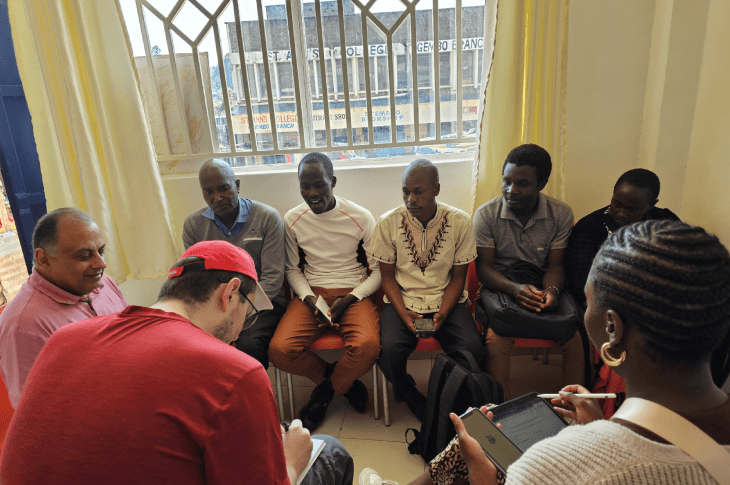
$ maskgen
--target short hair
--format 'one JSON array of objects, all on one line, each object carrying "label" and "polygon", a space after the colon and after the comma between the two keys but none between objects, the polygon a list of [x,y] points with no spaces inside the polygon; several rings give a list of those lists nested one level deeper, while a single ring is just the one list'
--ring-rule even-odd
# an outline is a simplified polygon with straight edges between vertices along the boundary
[{"label": "short hair", "polygon": [[318,152],[311,152],[302,158],[298,166],[298,173],[300,173],[302,168],[305,164],[316,163],[320,163],[326,176],[330,179],[334,176],[333,165],[331,160],[325,154]]},{"label": "short hair", "polygon": [[649,190],[652,200],[653,201],[657,199],[660,191],[660,181],[657,175],[653,172],[649,170],[641,168],[637,168],[628,171],[621,175],[614,186],[614,191],[622,183],[627,183],[638,188]]},{"label": "short hair", "polygon": [[511,150],[508,155],[503,165],[502,174],[507,164],[511,163],[517,166],[530,166],[534,167],[537,176],[538,182],[547,181],[550,176],[552,168],[551,158],[548,152],[543,148],[534,144],[523,144]]},{"label": "short hair", "polygon": [[699,363],[709,359],[712,352],[719,347],[730,328],[730,256],[716,236],[708,234],[704,229],[676,221],[650,220],[623,227],[609,236],[595,257],[591,274],[591,279],[599,307],[615,310],[625,323],[639,331],[647,340],[647,354],[655,361],[670,364],[674,362]]},{"label": "short hair", "polygon": [[68,216],[75,220],[85,222],[90,225],[95,223],[92,217],[85,212],[75,208],[68,207],[56,209],[42,216],[37,222],[34,228],[32,236],[32,243],[34,252],[37,248],[42,248],[49,252],[53,252],[58,240],[59,230],[59,223],[64,217]]},{"label": "short hair", "polygon": [[[247,275],[235,272],[222,270],[186,272],[179,276],[166,280],[159,291],[158,302],[170,299],[180,300],[190,305],[194,305],[207,302],[215,290],[221,284],[228,283],[232,278],[237,278],[242,282],[238,292],[248,295],[255,291],[256,285],[255,281]],[[188,257],[180,260],[171,267],[175,268],[194,263],[203,263],[204,259],[197,257]]]},{"label": "short hair", "polygon": [[406,168],[404,172],[404,178],[410,171],[417,170],[427,170],[433,185],[439,183],[439,174],[438,169],[435,164],[430,161],[426,159],[417,159],[410,163]]},{"label": "short hair", "polygon": [[222,159],[214,158],[207,161],[202,165],[199,171],[199,178],[203,172],[214,168],[221,172],[228,179],[235,179],[236,177],[235,173],[229,163]]}]

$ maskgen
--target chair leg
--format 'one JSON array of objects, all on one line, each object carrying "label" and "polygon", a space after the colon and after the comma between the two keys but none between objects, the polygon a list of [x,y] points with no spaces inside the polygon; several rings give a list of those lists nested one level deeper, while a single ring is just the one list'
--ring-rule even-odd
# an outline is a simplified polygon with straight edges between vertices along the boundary
[{"label": "chair leg", "polygon": [[545,349],[544,347],[545,354],[544,352],[543,364],[546,365],[548,364],[548,361],[549,349],[547,346]]},{"label": "chair leg", "polygon": [[388,397],[388,382],[384,374],[383,375],[381,371],[382,377],[382,381],[383,393],[382,391],[383,399],[383,407],[384,421],[386,426],[390,426],[390,421]]},{"label": "chair leg", "polygon": [[540,349],[536,347],[533,352],[532,360],[537,360],[539,355],[539,351]]},{"label": "chair leg", "polygon": [[275,367],[275,376],[276,388],[278,404],[279,415],[281,421],[284,421],[284,407],[282,397],[282,391],[281,374],[279,369]]},{"label": "chair leg", "polygon": [[379,419],[379,400],[378,385],[378,381],[377,377],[378,375],[378,371],[377,364],[374,364],[372,369],[373,373],[373,395],[374,417],[376,420]]},{"label": "chair leg", "polygon": [[293,380],[291,374],[286,373],[287,385],[289,396],[289,400],[290,418],[292,422],[296,417],[295,412],[295,402],[293,388]]}]

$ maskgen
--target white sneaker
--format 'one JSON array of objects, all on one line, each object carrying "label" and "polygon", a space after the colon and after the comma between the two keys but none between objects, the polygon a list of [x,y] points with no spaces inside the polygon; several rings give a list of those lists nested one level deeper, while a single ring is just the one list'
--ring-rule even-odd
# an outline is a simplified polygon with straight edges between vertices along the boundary
[{"label": "white sneaker", "polygon": [[362,470],[359,476],[359,485],[400,485],[396,482],[382,479],[375,470],[370,468],[366,468]]}]

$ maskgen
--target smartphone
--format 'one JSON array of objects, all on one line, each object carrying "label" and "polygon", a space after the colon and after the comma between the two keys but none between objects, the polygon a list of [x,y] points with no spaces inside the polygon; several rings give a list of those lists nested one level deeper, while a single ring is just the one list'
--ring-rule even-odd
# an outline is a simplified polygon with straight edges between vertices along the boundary
[{"label": "smartphone", "polygon": [[414,326],[417,334],[427,335],[431,335],[435,333],[435,328],[432,319],[414,319]]},{"label": "smartphone", "polygon": [[488,418],[483,413],[477,409],[473,409],[460,416],[467,431],[481,446],[489,458],[501,472],[506,474],[507,468],[521,457],[522,451]]}]

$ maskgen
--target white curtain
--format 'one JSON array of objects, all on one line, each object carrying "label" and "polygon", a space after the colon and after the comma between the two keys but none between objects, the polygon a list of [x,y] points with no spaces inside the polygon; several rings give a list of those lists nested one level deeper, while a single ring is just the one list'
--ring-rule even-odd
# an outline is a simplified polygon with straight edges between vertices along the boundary
[{"label": "white curtain", "polygon": [[113,1],[67,0],[10,0],[9,9],[15,52],[31,116],[49,210],[70,205],[85,210],[96,220],[107,243],[107,273],[120,283],[127,278],[146,278],[164,275],[180,254],[181,248],[174,236],[165,194],[157,166],[154,147],[136,79],[128,41],[117,3]]},{"label": "white curtain", "polygon": [[509,151],[520,144],[535,143],[546,149],[551,155],[553,169],[545,193],[563,200],[565,184],[565,117],[566,105],[568,0],[543,1],[535,0],[499,2],[493,62],[480,104],[480,120],[478,148],[474,163],[471,193],[472,211],[485,202],[500,194],[502,166]]}]

